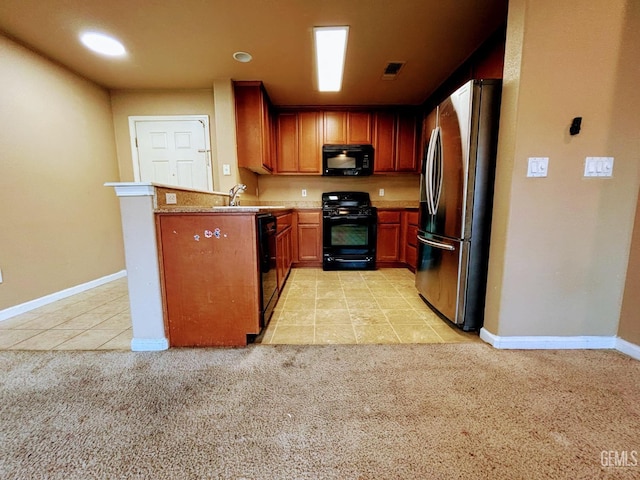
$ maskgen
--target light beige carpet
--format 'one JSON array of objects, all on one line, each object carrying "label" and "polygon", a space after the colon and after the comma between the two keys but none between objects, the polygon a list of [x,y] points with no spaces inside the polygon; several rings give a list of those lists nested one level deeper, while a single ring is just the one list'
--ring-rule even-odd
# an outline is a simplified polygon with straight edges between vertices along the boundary
[{"label": "light beige carpet", "polygon": [[437,345],[251,346],[245,349],[172,350],[158,353],[102,352],[0,352],[0,479],[166,479],[219,479],[548,479],[640,478],[640,465],[615,466],[608,458],[623,458],[625,452],[640,451],[640,362],[613,351],[500,351],[483,344]]}]

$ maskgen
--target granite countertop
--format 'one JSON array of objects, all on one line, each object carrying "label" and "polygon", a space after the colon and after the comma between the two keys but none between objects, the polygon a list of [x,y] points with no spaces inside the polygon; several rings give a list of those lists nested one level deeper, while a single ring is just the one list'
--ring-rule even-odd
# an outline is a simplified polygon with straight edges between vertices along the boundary
[{"label": "granite countertop", "polygon": [[[155,210],[155,213],[264,213],[278,211],[282,211],[294,209],[299,210],[312,209],[316,210],[321,208],[320,202],[286,202],[286,205],[266,204],[275,202],[265,202],[265,204],[259,205],[217,206],[192,206],[188,205],[178,206],[163,206]],[[373,201],[372,206],[382,209],[417,209],[420,205],[416,202],[406,201]]]},{"label": "granite countertop", "polygon": [[291,208],[280,205],[278,206],[242,206],[213,206],[209,207],[203,206],[185,206],[165,207],[156,209],[154,213],[265,213],[269,212],[290,210]]}]

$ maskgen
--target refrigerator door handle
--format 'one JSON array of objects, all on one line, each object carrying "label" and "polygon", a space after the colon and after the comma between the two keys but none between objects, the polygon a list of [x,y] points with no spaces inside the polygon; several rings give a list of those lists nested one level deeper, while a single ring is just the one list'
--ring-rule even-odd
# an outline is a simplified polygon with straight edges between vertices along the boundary
[{"label": "refrigerator door handle", "polygon": [[426,197],[429,215],[434,215],[436,211],[434,185],[434,158],[440,127],[435,127],[431,133],[427,153],[426,169],[425,175]]},{"label": "refrigerator door handle", "polygon": [[438,248],[445,250],[451,251],[455,251],[455,247],[451,245],[427,239],[424,238],[418,235],[417,240],[422,243],[433,247]]},{"label": "refrigerator door handle", "polygon": [[434,191],[434,197],[433,201],[434,209],[434,215],[438,209],[442,190],[443,176],[443,158],[442,135],[441,127],[437,127],[434,150],[433,154],[432,169],[435,173],[435,183],[433,187]]}]

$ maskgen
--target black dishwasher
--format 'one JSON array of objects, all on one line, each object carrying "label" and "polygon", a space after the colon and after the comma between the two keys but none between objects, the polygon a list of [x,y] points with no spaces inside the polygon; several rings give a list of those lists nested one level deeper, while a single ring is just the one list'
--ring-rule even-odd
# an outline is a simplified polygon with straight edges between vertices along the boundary
[{"label": "black dishwasher", "polygon": [[257,218],[258,244],[259,250],[259,260],[261,276],[262,322],[261,327],[264,328],[269,322],[278,298],[277,285],[276,256],[276,218],[270,214],[259,214]]}]

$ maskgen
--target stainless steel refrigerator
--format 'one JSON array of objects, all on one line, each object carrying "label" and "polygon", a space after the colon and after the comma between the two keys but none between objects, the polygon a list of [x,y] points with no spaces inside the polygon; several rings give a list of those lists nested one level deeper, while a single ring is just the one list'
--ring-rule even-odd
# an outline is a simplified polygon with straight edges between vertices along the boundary
[{"label": "stainless steel refrigerator", "polygon": [[472,80],[458,89],[425,118],[424,132],[429,141],[425,143],[421,179],[420,222],[418,234],[418,259],[415,285],[423,299],[442,316],[465,331],[478,330],[483,324],[497,138],[497,132],[501,92],[501,80]]}]

